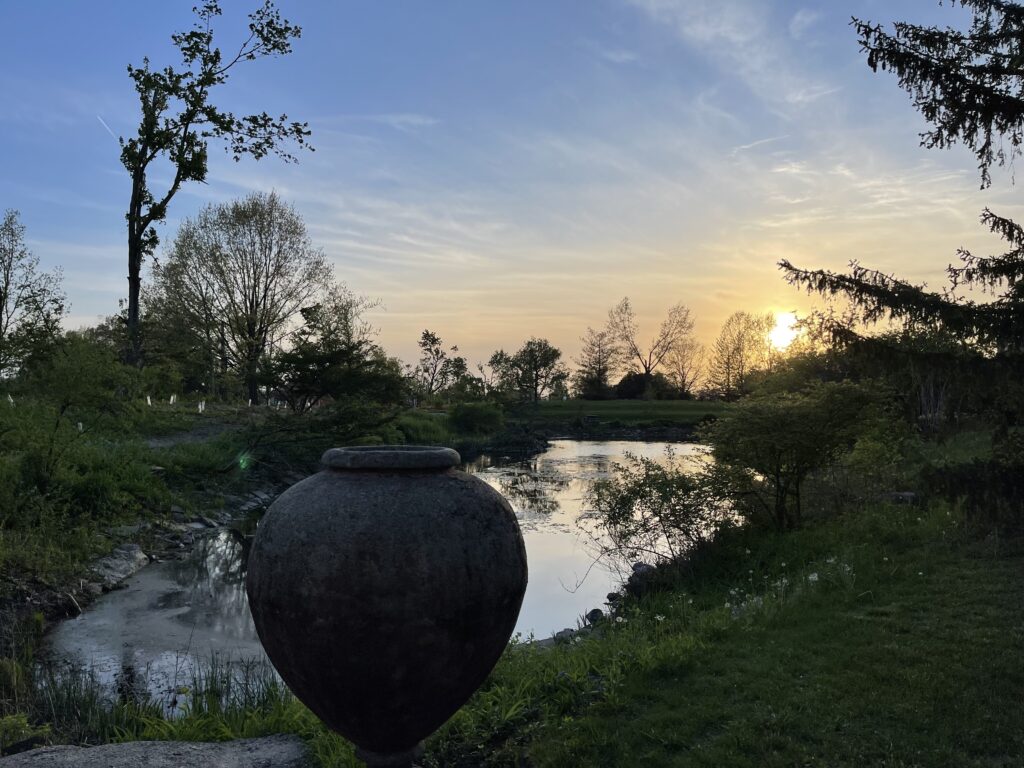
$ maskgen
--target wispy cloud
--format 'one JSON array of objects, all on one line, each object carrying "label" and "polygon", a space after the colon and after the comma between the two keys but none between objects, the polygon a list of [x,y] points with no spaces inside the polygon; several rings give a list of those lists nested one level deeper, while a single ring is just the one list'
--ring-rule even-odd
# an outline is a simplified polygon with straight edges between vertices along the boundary
[{"label": "wispy cloud", "polygon": [[841,91],[842,87],[832,87],[818,85],[797,89],[786,94],[785,98],[788,103],[796,105],[805,105],[815,101],[821,98]]},{"label": "wispy cloud", "polygon": [[596,56],[603,60],[613,64],[620,65],[632,64],[638,61],[640,57],[635,51],[620,47],[611,46],[589,39],[584,39],[580,44],[586,49]]},{"label": "wispy cloud", "polygon": [[[835,91],[835,87],[821,80],[818,74],[805,71],[789,49],[781,42],[778,30],[774,28],[768,4],[753,0],[732,0],[727,3],[716,0],[624,0],[629,4],[642,10],[656,21],[667,26],[684,42],[722,65],[721,69],[723,76],[739,78],[758,99],[784,109],[787,105],[799,107]],[[806,18],[804,24],[814,19]]]},{"label": "wispy cloud", "polygon": [[806,32],[819,21],[822,15],[821,12],[806,8],[802,8],[795,13],[791,18],[788,26],[790,35],[795,39],[801,39]]},{"label": "wispy cloud", "polygon": [[395,113],[363,114],[353,114],[337,115],[319,118],[312,122],[321,125],[340,125],[364,123],[382,125],[397,130],[406,131],[433,127],[440,123],[440,119],[427,115],[416,113],[397,112]]}]

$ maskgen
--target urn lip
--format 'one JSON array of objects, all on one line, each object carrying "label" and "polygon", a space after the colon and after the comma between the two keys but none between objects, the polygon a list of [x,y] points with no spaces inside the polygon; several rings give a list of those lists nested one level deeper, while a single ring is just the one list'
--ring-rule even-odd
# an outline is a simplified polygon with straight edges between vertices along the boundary
[{"label": "urn lip", "polygon": [[377,445],[373,446],[354,446],[328,449],[321,458],[321,464],[328,469],[359,469],[368,470],[417,469],[447,469],[458,466],[461,462],[461,456],[454,449],[438,446],[400,445]]}]

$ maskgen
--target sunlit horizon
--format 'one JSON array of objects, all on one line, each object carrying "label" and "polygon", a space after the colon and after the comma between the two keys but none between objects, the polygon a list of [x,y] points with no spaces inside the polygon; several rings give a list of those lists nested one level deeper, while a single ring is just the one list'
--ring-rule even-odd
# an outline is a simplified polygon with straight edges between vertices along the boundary
[{"label": "sunlit horizon", "polygon": [[[248,66],[224,89],[221,106],[242,113],[262,110],[309,122],[316,153],[300,152],[297,165],[269,159],[236,163],[212,145],[207,183],[185,184],[170,205],[158,259],[182,222],[206,205],[272,189],[294,206],[349,288],[382,302],[368,317],[388,353],[411,362],[421,331],[429,328],[475,363],[534,336],[548,339],[572,359],[588,326],[602,327],[612,306],[629,295],[645,338],[653,336],[669,307],[680,301],[693,311],[696,339],[710,346],[733,311],[811,310],[811,300],[784,282],[776,265],[783,258],[801,266],[844,269],[851,260],[935,285],[961,245],[983,253],[998,247],[976,221],[984,206],[1011,215],[1009,184],[999,178],[990,190],[978,190],[974,159],[960,147],[940,153],[918,147],[922,123],[891,76],[869,70],[848,23],[851,12],[886,24],[896,17],[954,25],[963,12],[925,4],[901,11],[864,0],[847,4],[690,0],[604,0],[572,8],[537,2],[404,8],[319,2],[285,5],[281,11],[305,30],[289,56]],[[15,36],[0,54],[8,108],[0,118],[4,174],[0,181],[0,208],[20,211],[28,245],[46,268],[62,267],[71,308],[65,327],[80,328],[115,312],[127,292],[124,215],[130,190],[116,138],[136,130],[139,109],[124,67],[148,56],[156,66],[175,62],[169,35],[191,24],[190,3],[164,3],[142,15],[120,0],[99,6],[69,5],[57,17],[43,4],[17,4],[5,9],[11,28],[48,30],[46,35]],[[217,23],[227,47],[244,29],[246,4],[236,4]]]},{"label": "sunlit horizon", "polygon": [[769,341],[773,349],[779,351],[786,351],[799,335],[800,331],[796,325],[797,321],[797,317],[795,313],[791,312],[775,312],[775,324],[769,333]]}]

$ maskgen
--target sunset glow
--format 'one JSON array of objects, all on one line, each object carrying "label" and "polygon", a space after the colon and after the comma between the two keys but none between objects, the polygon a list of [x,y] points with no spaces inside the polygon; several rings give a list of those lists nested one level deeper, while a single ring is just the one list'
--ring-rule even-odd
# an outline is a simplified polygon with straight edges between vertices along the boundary
[{"label": "sunset glow", "polygon": [[799,330],[796,326],[797,318],[793,312],[782,312],[775,315],[775,325],[769,333],[769,338],[772,348],[779,351],[783,351],[787,349],[799,334]]},{"label": "sunset glow", "polygon": [[[693,312],[696,339],[710,345],[733,311],[811,310],[812,300],[783,282],[778,261],[836,270],[861,254],[873,268],[907,270],[916,281],[940,280],[957,247],[990,248],[976,213],[1000,206],[1003,186],[979,191],[971,164],[955,153],[930,153],[918,146],[919,120],[894,82],[875,76],[864,63],[848,21],[852,14],[868,17],[880,6],[867,0],[847,4],[690,0],[610,0],[598,3],[392,5],[313,2],[288,7],[304,34],[293,56],[240,69],[221,106],[243,113],[266,109],[309,124],[316,153],[299,152],[298,163],[233,159],[220,148],[212,149],[205,184],[185,184],[156,233],[167,248],[184,217],[194,217],[205,204],[273,190],[295,207],[336,272],[353,291],[381,300],[368,317],[386,351],[408,361],[418,357],[417,338],[429,327],[475,364],[532,336],[545,337],[571,359],[587,327],[601,327],[611,306],[629,295],[644,335],[655,332],[664,309],[680,301]],[[46,35],[14,36],[0,54],[8,108],[0,118],[4,152],[0,210],[17,209],[43,269],[64,269],[70,310],[64,326],[78,329],[114,312],[126,294],[124,220],[130,190],[117,139],[138,130],[137,99],[124,70],[128,63],[173,61],[167,34],[190,24],[189,3],[158,4],[143,18],[122,2],[66,5],[56,19],[47,4],[7,3],[4,19],[11,29],[48,30]],[[231,3],[217,23],[225,45],[234,44],[250,3]],[[950,9],[914,3],[914,21],[950,23]],[[793,335],[780,323],[771,343],[784,349]],[[118,43],[97,49],[94,40],[109,33]]]}]

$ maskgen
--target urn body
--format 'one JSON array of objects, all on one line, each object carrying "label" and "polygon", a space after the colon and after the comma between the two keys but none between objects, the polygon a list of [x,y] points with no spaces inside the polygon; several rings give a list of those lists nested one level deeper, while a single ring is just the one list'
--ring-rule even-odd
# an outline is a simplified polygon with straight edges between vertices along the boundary
[{"label": "urn body", "polygon": [[445,722],[475,691],[500,657],[514,628],[527,582],[526,552],[514,513],[503,497],[478,478],[455,469],[459,455],[448,448],[384,447],[332,449],[323,456],[324,470],[290,487],[273,503],[260,523],[250,554],[246,584],[255,625],[266,652],[289,688],[329,726],[365,750],[383,754],[407,751]]}]

